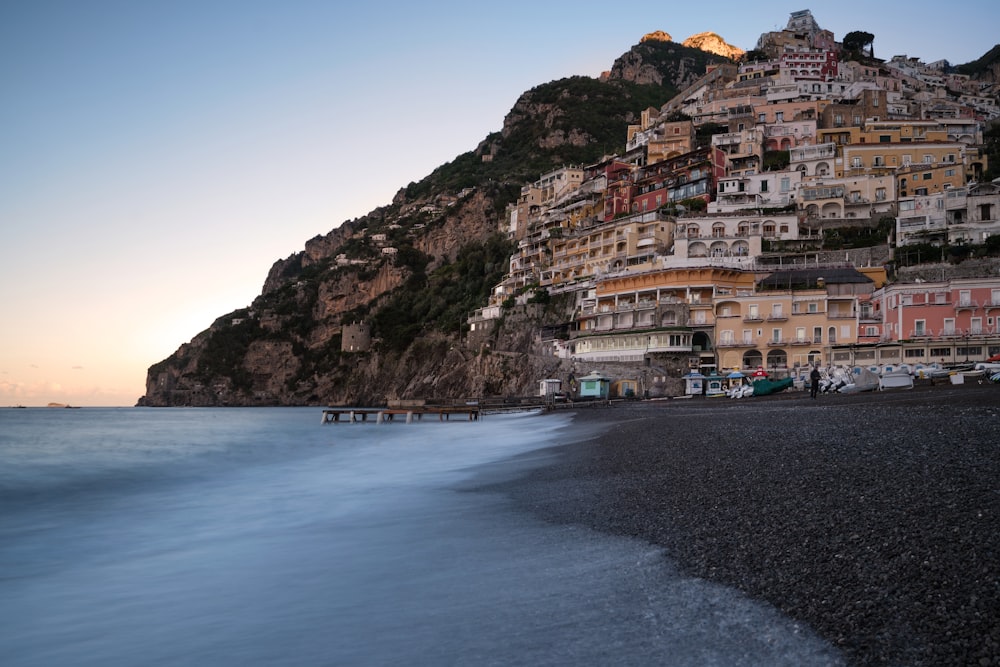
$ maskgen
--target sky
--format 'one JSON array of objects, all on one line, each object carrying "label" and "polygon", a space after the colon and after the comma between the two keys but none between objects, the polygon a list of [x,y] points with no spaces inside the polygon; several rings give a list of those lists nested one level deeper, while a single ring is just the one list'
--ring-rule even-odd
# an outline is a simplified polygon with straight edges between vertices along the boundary
[{"label": "sky", "polygon": [[213,0],[110,1],[9,0],[0,4],[0,405],[132,406],[145,391],[146,371],[223,315],[252,303],[273,263],[301,250],[307,240],[391,202],[393,195],[502,128],[503,119],[522,92],[543,83],[573,75],[597,76],[647,33],[662,29],[678,41],[707,30],[746,50],[754,47],[761,33],[785,27],[790,12],[810,8],[818,23],[839,38],[854,29],[873,33],[876,57],[904,54],[930,62],[944,58],[955,64],[978,59],[1000,40],[998,5],[984,1],[882,3],[846,1],[827,6],[777,1],[758,5],[732,2],[611,5],[605,2],[384,2]]}]

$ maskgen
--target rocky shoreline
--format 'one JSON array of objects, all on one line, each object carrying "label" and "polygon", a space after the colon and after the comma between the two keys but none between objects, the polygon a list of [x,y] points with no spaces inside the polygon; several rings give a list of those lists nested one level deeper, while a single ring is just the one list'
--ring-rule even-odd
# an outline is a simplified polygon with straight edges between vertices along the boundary
[{"label": "rocky shoreline", "polygon": [[620,403],[605,410],[579,410],[574,423],[597,428],[598,438],[565,444],[555,464],[502,485],[517,505],[549,521],[582,524],[605,532],[636,537],[660,545],[684,573],[732,586],[809,625],[858,665],[1000,665],[1000,386],[986,383],[845,395],[823,395],[812,401],[804,391],[738,401],[722,398]]}]

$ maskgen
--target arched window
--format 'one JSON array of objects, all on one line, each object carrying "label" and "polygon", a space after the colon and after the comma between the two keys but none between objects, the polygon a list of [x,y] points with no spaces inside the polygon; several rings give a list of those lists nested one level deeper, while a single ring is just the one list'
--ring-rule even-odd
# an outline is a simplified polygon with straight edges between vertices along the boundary
[{"label": "arched window", "polygon": [[787,368],[787,354],[782,350],[771,350],[767,356],[767,366],[770,368]]},{"label": "arched window", "polygon": [[713,238],[721,238],[726,236],[726,231],[725,224],[721,222],[717,222],[713,224],[712,233]]},{"label": "arched window", "polygon": [[760,351],[756,350],[748,350],[743,355],[743,368],[755,368],[762,365],[763,359]]}]

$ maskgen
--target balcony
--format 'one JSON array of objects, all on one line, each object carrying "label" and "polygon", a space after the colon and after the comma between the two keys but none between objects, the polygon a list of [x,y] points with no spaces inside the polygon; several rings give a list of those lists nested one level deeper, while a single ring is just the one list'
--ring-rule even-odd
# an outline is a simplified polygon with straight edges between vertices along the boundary
[{"label": "balcony", "polygon": [[787,315],[782,313],[773,313],[767,316],[767,322],[781,322],[786,321],[789,319]]},{"label": "balcony", "polygon": [[742,348],[740,347],[751,348],[756,346],[752,339],[745,339],[741,340],[733,339],[727,339],[716,343],[716,348]]},{"label": "balcony", "polygon": [[956,311],[965,310],[969,310],[976,311],[979,307],[979,303],[975,301],[961,301],[955,305]]},{"label": "balcony", "polygon": [[743,317],[743,322],[748,323],[762,323],[764,320],[760,315],[750,314]]}]

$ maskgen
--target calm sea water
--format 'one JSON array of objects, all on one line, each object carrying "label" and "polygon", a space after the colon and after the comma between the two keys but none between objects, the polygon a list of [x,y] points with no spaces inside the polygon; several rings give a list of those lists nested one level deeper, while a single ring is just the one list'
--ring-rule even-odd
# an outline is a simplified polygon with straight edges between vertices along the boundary
[{"label": "calm sea water", "polygon": [[474,490],[485,479],[499,479],[552,460],[548,446],[571,439],[570,416],[511,415],[471,422],[321,425],[317,409],[85,409],[0,409],[0,665],[14,666],[251,665],[840,665],[838,653],[775,611],[718,586],[678,576],[659,548],[573,526],[553,526],[514,511],[505,497]]}]

